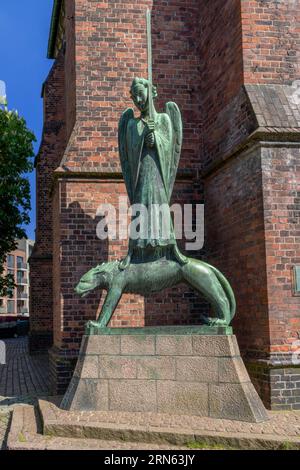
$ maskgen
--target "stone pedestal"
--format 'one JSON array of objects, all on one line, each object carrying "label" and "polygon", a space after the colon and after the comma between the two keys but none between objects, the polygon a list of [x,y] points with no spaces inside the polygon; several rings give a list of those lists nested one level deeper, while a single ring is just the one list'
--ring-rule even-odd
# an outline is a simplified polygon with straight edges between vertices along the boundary
[{"label": "stone pedestal", "polygon": [[79,358],[72,380],[61,404],[61,408],[67,410],[133,412],[150,412],[218,418],[254,422],[259,422],[269,419],[266,411],[250,380],[240,354],[236,338],[231,334],[208,334],[211,330],[199,327],[162,327],[158,328],[128,329],[105,329],[101,334],[83,337]]}]

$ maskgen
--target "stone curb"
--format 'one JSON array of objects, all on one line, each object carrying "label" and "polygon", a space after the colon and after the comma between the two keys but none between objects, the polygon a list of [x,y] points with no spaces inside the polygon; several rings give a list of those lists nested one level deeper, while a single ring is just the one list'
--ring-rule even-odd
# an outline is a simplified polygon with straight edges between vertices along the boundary
[{"label": "stone curb", "polygon": [[300,437],[282,436],[250,434],[245,433],[241,434],[236,433],[180,429],[176,430],[171,428],[144,426],[136,426],[124,424],[104,423],[99,422],[89,423],[84,422],[80,423],[80,418],[74,423],[65,423],[63,419],[55,418],[55,414],[47,402],[43,401],[39,401],[39,408],[43,424],[43,434],[49,436],[55,436],[64,438],[91,439],[98,439],[102,440],[138,442],[143,443],[162,444],[180,446],[193,446],[198,443],[210,446],[217,445],[243,450],[250,450],[259,449],[263,450],[300,449]]},{"label": "stone curb", "polygon": [[[7,443],[7,450],[109,450],[113,449],[118,450],[152,450],[151,444],[145,443],[144,445],[134,442],[118,442],[110,440],[106,441],[94,439],[77,439],[72,436],[72,438],[60,438],[60,437],[44,435],[37,433],[38,423],[34,420],[36,416],[34,407],[19,407],[13,411],[12,421]],[[159,450],[166,448],[161,443],[154,446],[153,448]],[[179,449],[175,446],[168,446],[168,449]]]}]

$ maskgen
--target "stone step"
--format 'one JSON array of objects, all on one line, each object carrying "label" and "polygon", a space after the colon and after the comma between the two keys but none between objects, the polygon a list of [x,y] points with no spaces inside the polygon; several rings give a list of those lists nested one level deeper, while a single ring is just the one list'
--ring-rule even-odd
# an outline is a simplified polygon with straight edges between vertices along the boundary
[{"label": "stone step", "polygon": [[[97,439],[62,437],[45,435],[41,434],[41,422],[38,409],[33,406],[26,405],[15,408],[13,412],[11,425],[7,443],[7,450],[167,450],[178,450],[178,446],[159,444],[109,440]],[[188,450],[188,447],[182,448]]]},{"label": "stone step", "polygon": [[291,448],[300,449],[300,413],[270,413],[270,420],[263,423],[249,423],[227,420],[186,416],[182,415],[178,416],[154,413],[97,412],[67,411],[61,410],[58,406],[60,399],[49,400],[40,400],[38,405],[43,427],[44,437],[76,438],[80,440],[85,439],[97,439],[103,442],[120,443],[139,443],[139,445],[161,446],[166,449],[178,446],[182,449],[197,446],[197,442],[208,447],[215,445],[240,449],[268,449]]}]

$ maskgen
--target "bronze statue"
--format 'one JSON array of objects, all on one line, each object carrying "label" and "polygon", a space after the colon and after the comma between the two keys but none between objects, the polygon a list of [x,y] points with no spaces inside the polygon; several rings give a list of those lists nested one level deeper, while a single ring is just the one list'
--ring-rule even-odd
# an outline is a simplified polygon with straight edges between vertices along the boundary
[{"label": "bronze statue", "polygon": [[[155,109],[153,101],[157,96],[157,91],[152,82],[152,56],[150,34],[150,13],[148,13],[148,63],[149,74],[148,79],[134,78],[130,91],[133,102],[140,112],[140,116],[135,118],[133,109],[127,109],[122,115],[119,125],[119,153],[124,178],[131,205],[143,205],[147,210],[141,215],[139,236],[129,240],[128,254],[124,260],[101,263],[83,276],[76,288],[76,292],[83,296],[97,287],[108,291],[101,313],[97,321],[90,321],[87,326],[87,333],[92,333],[96,330],[107,326],[124,292],[148,295],[183,282],[191,286],[205,297],[211,303],[217,318],[203,317],[203,322],[211,326],[228,326],[235,314],[236,306],[234,294],[226,278],[215,268],[201,261],[184,256],[178,249],[171,218],[169,206],[180,158],[183,137],[181,113],[177,105],[172,102],[166,104],[164,113],[158,113]],[[166,216],[163,220],[156,208],[163,206],[168,208]]]},{"label": "bronze statue", "polygon": [[[141,78],[134,78],[131,88],[131,96],[134,103],[141,113],[139,117],[135,119],[133,109],[127,109],[122,116],[119,125],[119,150],[122,169],[131,206],[140,203],[146,208],[145,215],[148,220],[144,220],[142,215],[141,228],[147,227],[145,231],[141,230],[141,237],[135,240],[130,239],[128,256],[121,264],[121,269],[125,269],[129,264],[132,257],[145,260],[150,259],[159,259],[168,253],[174,253],[175,258],[181,263],[185,264],[187,260],[178,250],[170,213],[169,206],[177,171],[182,145],[182,123],[180,110],[176,104],[171,102],[167,103],[165,107],[165,113],[157,113],[152,103],[157,95],[156,88],[150,85],[149,81]],[[164,215],[170,223],[169,227],[164,226],[165,221],[156,209],[163,206],[167,207],[169,212]],[[152,88],[152,97],[149,96]],[[166,232],[169,236],[165,237]]]}]

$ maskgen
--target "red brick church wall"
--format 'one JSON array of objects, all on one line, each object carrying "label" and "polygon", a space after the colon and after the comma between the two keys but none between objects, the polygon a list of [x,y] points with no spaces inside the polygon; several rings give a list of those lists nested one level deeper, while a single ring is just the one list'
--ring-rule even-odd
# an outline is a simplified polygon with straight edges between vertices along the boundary
[{"label": "red brick church wall", "polygon": [[[91,1],[79,2],[66,2],[65,76],[69,77],[66,83],[66,128],[70,137],[59,168],[55,171],[56,179],[53,196],[54,238],[53,242],[54,290],[54,342],[51,354],[52,374],[55,391],[64,390],[69,380],[80,345],[85,323],[89,319],[94,319],[101,306],[99,291],[81,300],[74,291],[74,287],[84,273],[100,262],[110,259],[121,258],[126,254],[127,241],[100,241],[96,235],[96,227],[99,220],[95,215],[101,202],[109,202],[117,205],[119,195],[126,195],[125,186],[122,180],[117,141],[118,121],[123,110],[132,105],[129,92],[132,79],[136,76],[147,77],[147,43],[145,13],[147,7],[152,5],[151,1],[142,3],[121,0],[112,4]],[[153,32],[154,82],[158,84],[158,94],[157,109],[162,112],[165,101],[175,100],[182,111],[185,136],[178,180],[172,200],[189,203],[198,201],[202,197],[199,182],[199,157],[201,145],[200,133],[201,119],[199,84],[200,59],[197,52],[200,25],[198,4],[196,0],[190,2],[169,0],[168,2],[156,2],[153,9]],[[135,326],[199,322],[200,310],[203,301],[187,287],[172,289],[146,300],[138,296],[124,296],[112,320],[111,326]],[[74,125],[74,108],[77,112]]]},{"label": "red brick church wall", "polygon": [[52,345],[53,337],[53,295],[52,284],[53,280],[52,265],[52,246],[53,242],[52,231],[52,199],[53,173],[59,164],[65,147],[65,98],[64,61],[63,54],[60,55],[53,66],[43,87],[44,111],[44,124],[42,140],[35,164],[36,168],[37,208],[36,241],[30,260],[30,350],[34,352],[44,351],[48,347]]},{"label": "red brick church wall", "polygon": [[[181,108],[184,124],[184,145],[173,201],[195,203],[205,198],[205,256],[226,274],[236,293],[238,309],[233,325],[254,383],[266,403],[273,407],[298,408],[300,400],[287,384],[296,373],[291,363],[292,343],[299,333],[299,297],[293,297],[291,289],[291,267],[299,261],[299,202],[298,185],[299,121],[297,111],[290,98],[291,84],[299,75],[298,59],[299,41],[296,26],[299,10],[298,2],[223,0],[221,8],[218,0],[117,1],[113,2],[77,1],[66,0],[64,67],[66,79],[64,94],[67,146],[62,136],[51,148],[45,147],[44,164],[38,171],[54,174],[51,198],[38,196],[40,208],[52,205],[53,250],[48,244],[43,253],[53,254],[53,294],[48,287],[49,301],[44,316],[37,313],[32,322],[33,328],[45,317],[45,330],[52,331],[51,294],[53,298],[54,343],[51,353],[53,391],[63,392],[71,377],[85,323],[102,306],[97,291],[81,300],[73,290],[81,275],[100,261],[123,256],[126,251],[126,243],[100,241],[96,236],[97,208],[101,202],[117,203],[117,195],[126,195],[118,157],[117,126],[121,112],[130,105],[129,88],[134,76],[147,76],[145,13],[146,7],[153,7],[153,72],[159,95],[157,106],[160,112],[166,101],[175,100]],[[145,301],[137,296],[125,296],[113,317],[112,326],[170,324],[184,322],[197,323],[203,302],[190,291],[182,288],[165,292]],[[40,268],[37,263],[32,275],[37,279]],[[42,227],[42,215],[37,227]],[[58,103],[62,92],[58,90]]]},{"label": "red brick church wall", "polygon": [[299,337],[300,298],[292,295],[291,267],[299,262],[299,209],[298,200],[299,174],[295,164],[299,150],[299,122],[296,105],[291,98],[291,85],[299,76],[299,37],[296,27],[300,12],[299,2],[253,1],[243,2],[224,1],[221,19],[217,14],[217,2],[202,2],[206,27],[203,31],[200,51],[203,58],[203,112],[206,116],[203,127],[203,168],[206,210],[206,246],[209,260],[224,271],[231,281],[237,296],[237,315],[233,325],[243,354],[248,361],[248,367],[255,385],[268,406],[290,409],[299,407],[300,395],[292,381],[298,374],[291,361],[292,343]]}]

